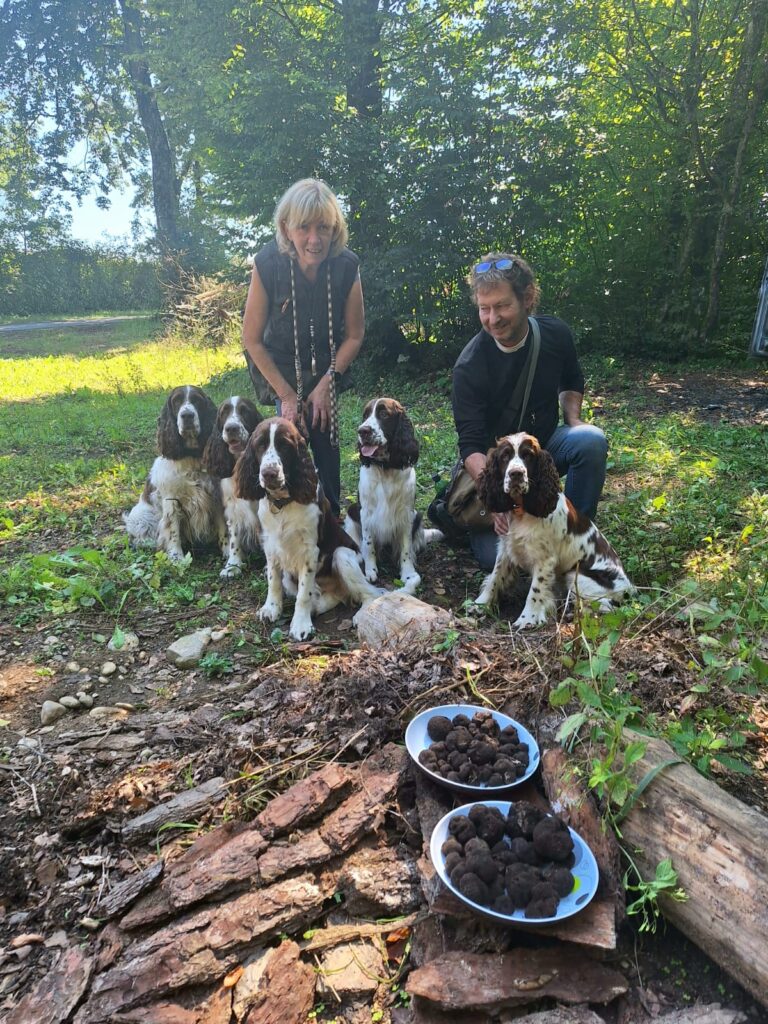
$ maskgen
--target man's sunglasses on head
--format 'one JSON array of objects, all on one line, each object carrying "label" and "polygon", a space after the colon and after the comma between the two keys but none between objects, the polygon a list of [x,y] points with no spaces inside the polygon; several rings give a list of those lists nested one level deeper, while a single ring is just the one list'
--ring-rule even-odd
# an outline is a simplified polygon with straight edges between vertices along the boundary
[{"label": "man's sunglasses on head", "polygon": [[473,269],[475,273],[484,273],[494,268],[501,270],[509,269],[517,265],[517,260],[506,258],[501,259],[476,263]]}]

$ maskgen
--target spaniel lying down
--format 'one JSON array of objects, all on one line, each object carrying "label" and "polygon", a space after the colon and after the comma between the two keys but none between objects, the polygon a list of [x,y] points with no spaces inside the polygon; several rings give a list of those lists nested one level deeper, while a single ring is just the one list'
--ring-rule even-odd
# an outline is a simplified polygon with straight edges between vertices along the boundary
[{"label": "spaniel lying down", "polygon": [[358,448],[361,464],[358,493],[359,503],[350,506],[344,528],[361,548],[367,580],[374,583],[378,577],[377,557],[388,544],[397,562],[404,591],[413,593],[421,580],[415,565],[415,556],[430,542],[442,539],[442,531],[423,528],[421,513],[415,511],[416,477],[414,467],[419,457],[419,448],[410,419],[399,402],[391,398],[376,398],[366,405],[358,432]]},{"label": "spaniel lying down", "polygon": [[134,544],[156,546],[174,560],[182,559],[186,548],[198,543],[224,542],[225,527],[221,504],[214,479],[205,469],[202,462],[203,451],[215,422],[216,406],[202,390],[194,386],[181,386],[174,389],[167,398],[157,422],[157,446],[159,453],[151,468],[139,501],[124,517],[127,531]]},{"label": "spaniel lying down", "polygon": [[275,621],[283,610],[283,588],[296,598],[289,634],[293,639],[303,640],[313,632],[313,616],[328,611],[345,601],[364,605],[385,592],[369,584],[363,574],[358,547],[338,524],[322,491],[304,439],[296,427],[284,418],[271,418],[261,422],[252,435],[235,468],[235,493],[242,499],[257,500],[267,565],[268,595],[258,615],[262,621]]},{"label": "spaniel lying down", "polygon": [[543,624],[554,611],[559,588],[567,594],[574,590],[586,601],[599,600],[601,609],[608,610],[616,600],[633,589],[617,554],[596,526],[576,509],[560,490],[560,479],[550,454],[542,448],[536,438],[526,433],[518,433],[501,438],[487,456],[486,467],[478,482],[478,493],[488,512],[507,513],[509,532],[500,537],[495,565],[484,584],[475,604],[486,606],[495,604],[502,593],[511,588],[519,567],[531,573],[532,581],[525,607],[514,625],[519,628]]}]

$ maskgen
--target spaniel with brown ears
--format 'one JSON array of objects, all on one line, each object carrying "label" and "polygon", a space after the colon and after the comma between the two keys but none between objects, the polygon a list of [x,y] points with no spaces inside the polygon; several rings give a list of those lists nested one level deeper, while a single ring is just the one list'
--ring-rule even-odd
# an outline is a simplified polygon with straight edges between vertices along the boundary
[{"label": "spaniel with brown ears", "polygon": [[223,552],[226,562],[220,573],[221,577],[230,578],[240,576],[246,555],[259,548],[261,534],[256,503],[237,497],[234,492],[233,472],[237,460],[244,450],[251,434],[264,418],[250,400],[237,396],[232,396],[224,401],[219,407],[214,428],[206,445],[203,456],[203,466],[217,482],[226,526],[226,538]]},{"label": "spaniel with brown ears", "polygon": [[361,547],[366,577],[371,583],[378,579],[377,557],[388,544],[398,565],[404,591],[413,593],[421,580],[415,565],[415,556],[430,542],[441,539],[443,535],[439,530],[423,528],[421,513],[415,511],[416,485],[415,465],[419,455],[419,446],[415,436],[412,423],[401,403],[394,399],[384,397],[369,401],[363,412],[363,420],[358,429],[358,449],[361,465],[358,492],[358,502],[350,506],[344,525],[345,529]]},{"label": "spaniel with brown ears", "polygon": [[159,453],[151,468],[138,503],[124,517],[127,531],[134,544],[156,546],[174,560],[183,559],[185,547],[216,540],[223,542],[226,528],[216,482],[203,466],[202,458],[204,449],[215,423],[216,406],[200,388],[193,386],[182,386],[174,389],[167,398],[157,424],[157,445]]},{"label": "spaniel with brown ears", "polygon": [[234,469],[235,492],[239,498],[258,501],[258,511],[267,566],[268,595],[258,615],[262,621],[274,622],[282,613],[284,588],[296,600],[289,632],[292,639],[303,640],[313,633],[313,616],[330,610],[342,602],[367,603],[383,593],[368,582],[363,574],[357,545],[340,527],[321,488],[304,437],[291,422],[283,418],[270,418],[259,423]]},{"label": "spaniel with brown ears", "polygon": [[500,536],[494,568],[484,583],[476,604],[484,606],[494,605],[501,593],[509,590],[521,568],[531,573],[532,581],[525,607],[514,625],[519,628],[543,624],[555,608],[558,585],[568,593],[575,591],[586,601],[599,600],[601,610],[606,610],[633,588],[615,551],[595,525],[578,511],[560,490],[560,480],[553,459],[532,434],[518,433],[501,438],[487,456],[486,467],[478,482],[478,493],[488,511],[507,514],[508,532]]}]

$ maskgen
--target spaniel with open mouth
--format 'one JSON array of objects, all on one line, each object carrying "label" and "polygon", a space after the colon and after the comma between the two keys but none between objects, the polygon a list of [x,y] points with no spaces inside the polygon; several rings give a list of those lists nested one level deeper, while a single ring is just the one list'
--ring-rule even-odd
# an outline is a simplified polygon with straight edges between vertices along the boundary
[{"label": "spaniel with open mouth", "polygon": [[157,423],[157,445],[159,453],[151,468],[138,502],[124,517],[127,531],[134,544],[156,546],[174,560],[182,560],[185,548],[217,540],[222,544],[226,528],[216,483],[203,465],[203,452],[215,423],[216,406],[200,388],[188,385],[174,388],[166,400]]},{"label": "spaniel with open mouth", "polygon": [[361,464],[358,491],[358,502],[350,506],[344,525],[346,531],[360,546],[364,562],[366,578],[372,583],[378,579],[377,558],[386,546],[390,547],[397,564],[404,591],[413,593],[421,580],[415,564],[416,555],[429,543],[441,539],[443,535],[440,530],[424,528],[421,514],[415,510],[416,486],[415,466],[419,455],[419,445],[410,419],[401,403],[392,398],[382,397],[369,401],[363,412],[363,419],[358,429],[358,450]]},{"label": "spaniel with open mouth", "polygon": [[223,553],[226,562],[219,575],[224,578],[232,578],[240,575],[247,555],[259,548],[261,534],[256,503],[237,497],[234,490],[233,474],[237,459],[244,451],[249,438],[257,426],[264,418],[252,402],[239,396],[232,396],[221,404],[217,412],[216,424],[206,445],[203,456],[203,466],[218,483],[226,529],[226,537]]},{"label": "spaniel with open mouth", "polygon": [[501,438],[487,456],[486,467],[478,482],[478,493],[488,512],[507,514],[508,532],[500,536],[494,568],[485,581],[476,602],[480,606],[494,605],[502,593],[511,589],[519,568],[531,573],[532,581],[524,609],[514,624],[518,628],[543,624],[554,611],[559,590],[568,594],[575,591],[586,601],[599,601],[601,610],[609,610],[623,595],[634,590],[616,552],[593,522],[577,511],[561,491],[559,476],[551,456],[531,434],[519,433]]},{"label": "spaniel with open mouth", "polygon": [[339,525],[321,488],[304,437],[290,421],[277,417],[262,421],[252,435],[235,468],[235,492],[239,498],[257,501],[267,565],[268,595],[258,615],[262,621],[274,622],[282,613],[284,588],[296,600],[289,632],[294,640],[304,640],[314,632],[313,617],[346,602],[366,604],[384,593],[365,579],[357,546]]}]

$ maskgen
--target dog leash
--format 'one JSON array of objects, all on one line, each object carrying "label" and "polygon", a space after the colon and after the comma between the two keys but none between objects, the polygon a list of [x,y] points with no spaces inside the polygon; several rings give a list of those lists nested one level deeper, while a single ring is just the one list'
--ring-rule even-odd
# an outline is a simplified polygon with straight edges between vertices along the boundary
[{"label": "dog leash", "polygon": [[[330,379],[330,402],[331,406],[330,429],[330,445],[335,448],[339,448],[338,429],[338,406],[335,376],[336,372],[336,350],[333,334],[333,316],[330,261],[327,265],[327,297],[330,363],[327,373]],[[303,410],[303,377],[299,347],[299,338],[295,282],[294,260],[290,259],[291,287],[291,298],[293,310],[295,371],[296,375],[297,410]],[[311,371],[314,378],[316,371],[314,320],[310,318],[310,336]]]}]

